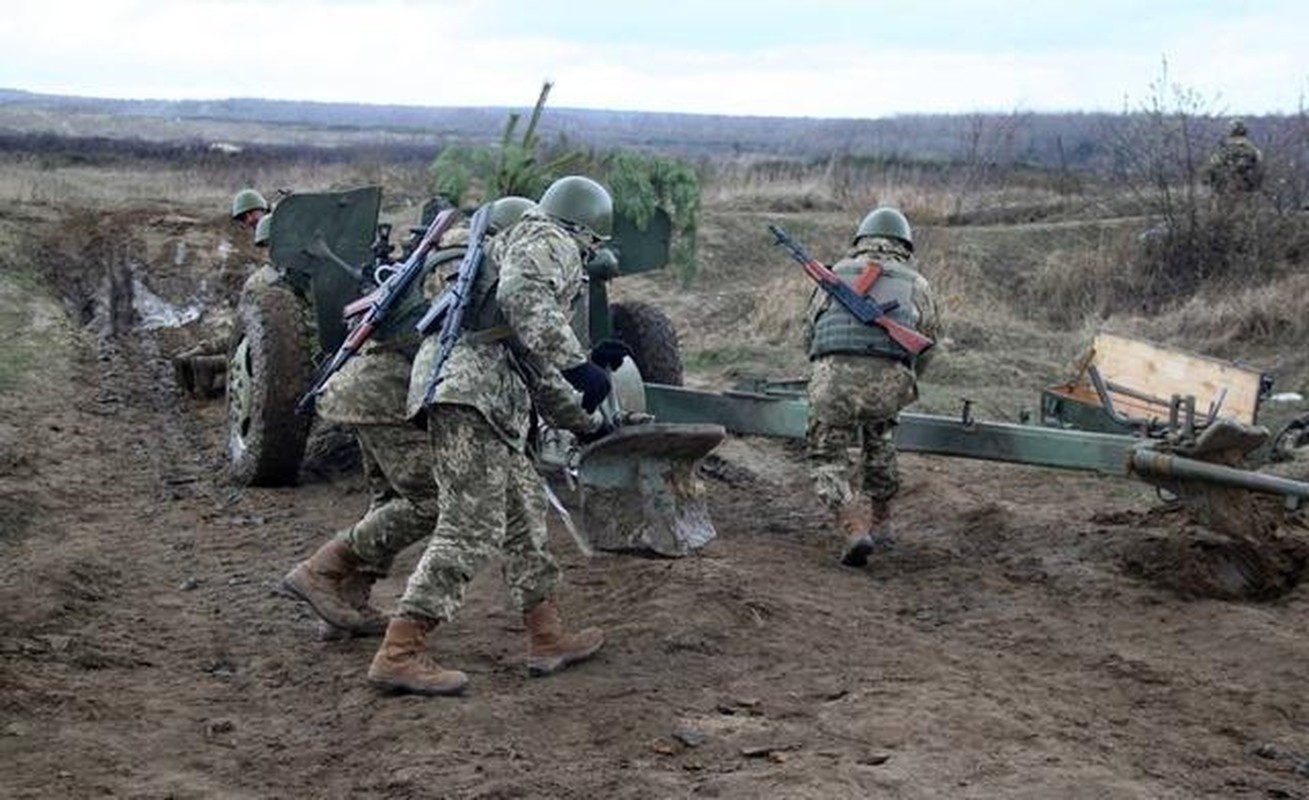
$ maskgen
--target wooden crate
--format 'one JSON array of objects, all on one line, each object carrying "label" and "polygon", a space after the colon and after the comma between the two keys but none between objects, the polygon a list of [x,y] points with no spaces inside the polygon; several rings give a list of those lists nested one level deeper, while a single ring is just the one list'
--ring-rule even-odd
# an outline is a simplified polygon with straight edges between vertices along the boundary
[{"label": "wooden crate", "polygon": [[1197,418],[1204,419],[1212,403],[1222,399],[1219,415],[1250,425],[1257,423],[1262,375],[1259,371],[1230,362],[1191,353],[1115,333],[1101,332],[1095,336],[1090,350],[1079,360],[1075,376],[1067,383],[1049,387],[1047,392],[1084,405],[1099,407],[1101,403],[1090,377],[1090,366],[1096,367],[1106,384],[1115,409],[1126,417],[1167,421],[1172,395],[1194,395]]}]

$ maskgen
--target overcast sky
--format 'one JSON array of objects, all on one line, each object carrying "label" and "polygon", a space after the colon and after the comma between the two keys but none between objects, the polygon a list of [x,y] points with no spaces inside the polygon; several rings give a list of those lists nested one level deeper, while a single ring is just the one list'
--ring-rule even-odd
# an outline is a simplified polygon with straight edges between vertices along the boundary
[{"label": "overcast sky", "polygon": [[596,2],[581,0],[25,0],[8,4],[0,18],[0,87],[54,93],[130,98],[265,98],[470,106],[530,106],[543,80],[553,80],[552,106],[703,113],[866,118],[917,112],[1116,110],[1140,106],[1167,60],[1169,81],[1198,93],[1215,113],[1295,112],[1309,100],[1309,1],[1267,0],[1258,3],[1167,0],[984,2],[977,0],[869,0]]}]

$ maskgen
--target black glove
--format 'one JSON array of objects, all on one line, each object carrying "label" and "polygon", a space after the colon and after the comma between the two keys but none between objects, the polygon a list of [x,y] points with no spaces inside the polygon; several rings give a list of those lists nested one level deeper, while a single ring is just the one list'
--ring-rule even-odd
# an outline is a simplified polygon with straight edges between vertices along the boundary
[{"label": "black glove", "polygon": [[604,421],[600,426],[593,431],[581,434],[577,434],[576,438],[580,444],[585,445],[589,444],[604,438],[616,432],[617,428],[608,421]]},{"label": "black glove", "polygon": [[562,374],[572,387],[582,393],[582,408],[588,413],[594,412],[611,391],[611,384],[609,375],[605,370],[587,360],[576,366],[562,370]]},{"label": "black glove", "polygon": [[618,369],[625,358],[632,358],[633,354],[629,347],[621,341],[616,339],[607,339],[600,342],[591,350],[590,357],[591,362],[612,371]]}]

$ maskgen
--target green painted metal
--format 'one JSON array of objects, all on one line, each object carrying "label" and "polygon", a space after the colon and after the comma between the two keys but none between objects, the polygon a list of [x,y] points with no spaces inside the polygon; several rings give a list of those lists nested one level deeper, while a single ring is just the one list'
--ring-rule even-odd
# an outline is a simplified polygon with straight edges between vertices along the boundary
[{"label": "green painted metal", "polygon": [[[1130,436],[1048,429],[1033,426],[968,420],[930,415],[903,413],[895,435],[899,450],[1105,473],[1127,476],[1129,450],[1140,441]],[[801,439],[805,434],[808,418],[808,403],[794,397],[737,391],[718,393],[654,384],[646,384],[647,411],[663,422],[691,423],[702,422],[718,423],[732,433]]]},{"label": "green painted metal", "polygon": [[1160,452],[1146,447],[1138,447],[1131,454],[1130,469],[1149,483],[1161,483],[1160,479],[1178,479],[1225,485],[1262,493],[1275,494],[1309,500],[1309,484],[1269,474],[1249,471]]},{"label": "green painted metal", "polygon": [[618,254],[621,275],[630,275],[662,268],[669,262],[672,231],[672,223],[667,211],[656,209],[643,228],[639,226],[627,215],[615,214],[613,226],[613,237],[609,246]]},{"label": "green painted metal", "polygon": [[342,192],[294,194],[278,203],[273,215],[270,255],[273,264],[285,272],[289,283],[312,302],[321,351],[330,353],[338,348],[346,333],[342,312],[345,305],[360,295],[360,280],[341,267],[341,263],[368,268],[373,262],[372,244],[375,238],[381,199],[381,187],[371,186]]}]

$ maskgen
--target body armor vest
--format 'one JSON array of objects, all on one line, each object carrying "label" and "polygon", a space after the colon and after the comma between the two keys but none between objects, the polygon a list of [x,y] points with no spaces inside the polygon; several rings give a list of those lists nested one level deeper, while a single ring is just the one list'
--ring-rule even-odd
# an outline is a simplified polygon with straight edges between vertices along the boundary
[{"label": "body armor vest", "polygon": [[[809,352],[809,359],[832,354],[864,355],[896,359],[912,366],[912,359],[879,325],[862,323],[835,299],[829,297],[826,306],[819,314],[815,324]],[[880,304],[898,301],[898,306],[887,313],[887,317],[904,326],[917,331],[921,314],[913,302],[913,290],[918,274],[909,264],[876,262],[883,266],[883,271],[866,295],[871,300]],[[853,284],[870,263],[864,258],[845,258],[832,267],[832,271],[847,285]]]}]

